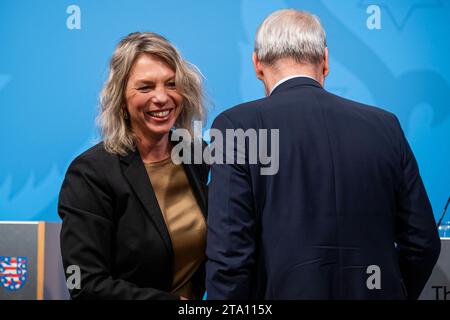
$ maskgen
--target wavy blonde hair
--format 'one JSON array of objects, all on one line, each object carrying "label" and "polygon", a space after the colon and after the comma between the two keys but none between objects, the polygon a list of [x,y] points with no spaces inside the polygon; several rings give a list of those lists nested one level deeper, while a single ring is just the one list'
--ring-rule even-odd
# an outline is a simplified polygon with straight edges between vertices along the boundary
[{"label": "wavy blonde hair", "polygon": [[123,155],[135,150],[137,138],[132,131],[129,120],[124,113],[126,106],[125,91],[130,70],[137,57],[144,53],[154,55],[166,62],[175,73],[175,83],[178,91],[183,98],[182,109],[174,127],[187,129],[193,136],[193,121],[204,121],[206,114],[204,103],[204,96],[202,84],[202,77],[197,67],[183,59],[177,49],[165,38],[155,33],[147,32],[136,32],[130,34],[121,40],[117,46],[110,61],[109,70],[109,75],[100,95],[100,112],[97,118],[106,151],[111,153]]}]

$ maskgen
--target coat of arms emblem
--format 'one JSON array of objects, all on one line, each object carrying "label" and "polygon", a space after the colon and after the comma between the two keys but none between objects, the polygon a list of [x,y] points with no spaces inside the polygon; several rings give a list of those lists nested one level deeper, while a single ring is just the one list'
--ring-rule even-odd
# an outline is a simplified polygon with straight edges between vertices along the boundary
[{"label": "coat of arms emblem", "polygon": [[0,256],[0,285],[5,288],[12,291],[16,291],[23,287],[26,281],[27,277],[27,257],[20,257]]}]

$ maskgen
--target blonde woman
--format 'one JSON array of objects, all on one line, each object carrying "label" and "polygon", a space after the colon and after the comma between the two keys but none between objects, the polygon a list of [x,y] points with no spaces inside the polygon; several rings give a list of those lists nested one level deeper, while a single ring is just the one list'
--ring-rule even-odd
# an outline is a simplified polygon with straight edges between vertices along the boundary
[{"label": "blonde woman", "polygon": [[201,78],[194,67],[182,59],[174,46],[157,33],[131,33],[119,43],[111,59],[109,76],[100,98],[101,108],[99,119],[103,141],[77,157],[70,165],[60,192],[58,211],[63,221],[61,233],[61,248],[64,266],[75,265],[80,266],[81,278],[81,288],[69,290],[73,299],[190,299],[201,298],[204,290],[204,258],[206,230],[206,187],[208,168],[205,164],[174,164],[170,156],[173,145],[170,140],[172,128],[183,128],[192,131],[193,120],[202,120],[204,116],[203,95]]}]

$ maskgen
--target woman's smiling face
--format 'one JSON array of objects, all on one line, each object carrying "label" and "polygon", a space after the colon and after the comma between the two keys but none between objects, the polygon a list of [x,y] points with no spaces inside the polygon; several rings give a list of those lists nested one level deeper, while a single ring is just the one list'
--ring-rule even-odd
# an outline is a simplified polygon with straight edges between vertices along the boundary
[{"label": "woman's smiling face", "polygon": [[175,82],[175,72],[166,62],[156,56],[149,54],[141,54],[135,61],[130,71],[126,91],[126,101],[128,114],[133,132],[141,139],[154,139],[159,140],[169,133],[181,112],[183,97],[177,90]]}]

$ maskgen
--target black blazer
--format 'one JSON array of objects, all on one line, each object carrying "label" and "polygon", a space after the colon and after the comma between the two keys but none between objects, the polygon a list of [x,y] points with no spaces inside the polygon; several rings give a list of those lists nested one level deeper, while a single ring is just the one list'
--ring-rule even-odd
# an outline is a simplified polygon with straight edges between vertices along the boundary
[{"label": "black blazer", "polygon": [[[298,77],[285,82],[276,88],[269,97],[240,105],[224,112],[215,119],[213,127],[224,132],[228,128],[279,129],[279,172],[274,175],[260,175],[261,165],[212,165],[209,189],[209,206],[207,252],[207,298],[245,299],[250,297],[273,299],[394,299],[417,298],[425,284],[439,255],[440,243],[431,207],[415,159],[396,117],[391,113],[342,98],[325,91],[317,81],[304,77]],[[368,289],[367,282],[372,271],[367,268],[376,264],[380,269],[380,289]]]},{"label": "black blazer", "polygon": [[[70,265],[78,265],[81,270],[81,288],[70,290],[72,299],[178,299],[179,297],[170,293],[173,277],[173,254],[171,240],[160,209],[142,160],[138,151],[132,152],[123,157],[106,152],[103,143],[99,143],[76,158],[69,167],[59,195],[58,213],[63,220],[61,234],[61,251],[65,270]],[[206,202],[208,167],[202,164],[196,165],[183,165],[200,209],[206,218],[207,206]],[[196,298],[201,298],[204,291],[204,264],[195,275],[194,283]]]}]

